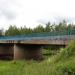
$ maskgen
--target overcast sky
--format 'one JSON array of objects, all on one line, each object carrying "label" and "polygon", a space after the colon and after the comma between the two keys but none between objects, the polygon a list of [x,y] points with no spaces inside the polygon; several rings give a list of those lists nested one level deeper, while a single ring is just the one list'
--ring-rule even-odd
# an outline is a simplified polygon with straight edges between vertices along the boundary
[{"label": "overcast sky", "polygon": [[9,24],[14,25],[15,25],[19,27],[22,26],[26,25],[28,27],[32,27],[30,28],[36,27],[39,23],[44,24],[48,22],[49,21],[53,22],[51,23],[56,22],[58,22],[64,19],[68,20],[67,21],[72,23],[73,22],[74,24],[75,20],[75,0],[0,0],[0,29],[2,28],[7,29],[9,29],[7,28],[11,25]]}]

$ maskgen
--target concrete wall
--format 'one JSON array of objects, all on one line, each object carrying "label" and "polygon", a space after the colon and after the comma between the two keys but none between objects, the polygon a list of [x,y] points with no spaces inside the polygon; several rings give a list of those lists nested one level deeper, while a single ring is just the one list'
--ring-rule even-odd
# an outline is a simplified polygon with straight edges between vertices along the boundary
[{"label": "concrete wall", "polygon": [[46,45],[66,45],[73,39],[30,39],[26,40],[0,40],[0,43],[6,44],[4,43],[9,44],[10,43],[11,44],[15,44],[13,43],[20,44],[34,44],[41,45],[39,44]]},{"label": "concrete wall", "polygon": [[6,59],[6,60],[9,59],[13,59],[13,45],[5,44],[0,44],[0,59],[3,59],[1,60]]},{"label": "concrete wall", "polygon": [[24,49],[25,48],[19,45],[14,44],[14,57],[15,61],[17,59],[25,59],[25,53],[26,53]]},{"label": "concrete wall", "polygon": [[43,59],[42,52],[42,47],[39,45],[25,45],[15,44],[14,47],[14,58],[15,60],[24,59],[30,59],[39,60]]}]

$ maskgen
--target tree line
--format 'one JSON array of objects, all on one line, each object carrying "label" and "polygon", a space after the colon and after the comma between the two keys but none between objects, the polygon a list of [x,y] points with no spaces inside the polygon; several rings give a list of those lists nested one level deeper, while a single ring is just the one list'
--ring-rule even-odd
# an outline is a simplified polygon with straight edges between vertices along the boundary
[{"label": "tree line", "polygon": [[70,32],[75,32],[75,25],[73,24],[69,24],[64,20],[58,24],[54,24],[56,23],[52,24],[49,22],[47,23],[45,27],[44,28],[42,24],[41,26],[41,24],[36,27],[32,29],[31,28],[27,28],[26,26],[18,28],[17,26],[12,26],[12,25],[8,28],[9,29],[5,31],[5,36],[9,36],[22,35],[34,33],[38,33],[49,32],[56,32],[61,33],[62,32],[66,33],[67,30],[70,34]]}]

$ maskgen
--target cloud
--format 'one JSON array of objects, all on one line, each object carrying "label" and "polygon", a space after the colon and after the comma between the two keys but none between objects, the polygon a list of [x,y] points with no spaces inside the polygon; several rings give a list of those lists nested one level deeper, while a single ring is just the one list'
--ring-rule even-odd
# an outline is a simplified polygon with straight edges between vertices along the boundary
[{"label": "cloud", "polygon": [[13,12],[8,10],[3,10],[1,11],[3,16],[5,16],[6,19],[11,20],[16,18],[16,13]]},{"label": "cloud", "polygon": [[0,13],[1,11],[0,16],[6,17],[5,18],[8,20],[12,20],[16,18],[17,13],[16,12],[16,8],[17,6],[13,3],[16,3],[11,1],[13,0],[0,0]]},{"label": "cloud", "polygon": [[67,16],[60,14],[59,15],[57,14],[58,15],[53,14],[51,15],[49,15],[45,17],[38,20],[36,21],[39,23],[43,24],[47,24],[48,22],[53,23],[57,23],[57,24],[63,21],[64,20],[68,23],[75,23],[75,17],[73,16],[69,16],[65,15]]},{"label": "cloud", "polygon": [[68,23],[74,23],[75,21],[75,17],[73,16],[63,16],[65,15],[61,16],[60,15],[55,17],[55,22],[58,23],[63,21],[64,20]]},{"label": "cloud", "polygon": [[0,27],[4,27],[5,29],[9,27],[11,25],[9,24],[16,25],[19,27],[25,25],[28,27],[36,27],[36,25],[38,25],[40,23],[45,24],[50,21],[52,23],[57,22],[55,23],[62,21],[64,19],[65,19],[69,22],[75,22],[74,19],[75,21],[75,9],[74,11],[75,7],[75,3],[74,5],[75,1],[73,0],[0,0]]}]

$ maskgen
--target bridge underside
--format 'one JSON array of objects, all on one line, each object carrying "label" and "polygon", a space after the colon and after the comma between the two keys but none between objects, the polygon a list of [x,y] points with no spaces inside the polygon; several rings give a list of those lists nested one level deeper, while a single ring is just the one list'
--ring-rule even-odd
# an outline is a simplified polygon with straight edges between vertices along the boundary
[{"label": "bridge underside", "polygon": [[16,60],[27,59],[27,60],[31,59],[38,60],[42,60],[43,59],[42,50],[42,45],[34,45],[36,44],[31,45],[17,44],[0,44],[0,59],[5,60],[12,60],[12,59]]},{"label": "bridge underside", "polygon": [[68,44],[69,41],[67,40],[63,40],[59,39],[61,40],[31,40],[23,41],[25,40],[15,41],[11,40],[3,41],[0,40],[0,59],[11,59],[9,60],[13,59],[15,60],[24,59],[28,59],[41,60],[43,59],[42,48],[42,46],[49,45],[59,45],[63,46]]}]

